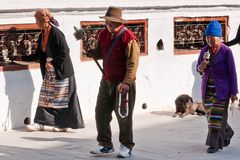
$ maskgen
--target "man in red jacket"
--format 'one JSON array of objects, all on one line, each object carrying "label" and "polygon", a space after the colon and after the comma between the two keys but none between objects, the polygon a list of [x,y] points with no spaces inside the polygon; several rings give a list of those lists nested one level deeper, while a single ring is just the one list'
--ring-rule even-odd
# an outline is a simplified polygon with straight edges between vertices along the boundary
[{"label": "man in red jacket", "polygon": [[[111,132],[110,123],[112,119],[112,112],[114,111],[117,117],[118,122],[120,131],[119,140],[121,144],[119,150],[118,157],[126,158],[130,156],[132,149],[134,145],[133,139],[132,122],[132,117],[135,100],[136,91],[135,88],[136,71],[137,71],[140,50],[139,46],[138,41],[132,31],[128,29],[122,24],[125,20],[122,19],[122,11],[120,8],[110,6],[105,15],[106,16],[99,17],[105,20],[106,28],[99,34],[97,47],[94,52],[92,56],[99,59],[103,59],[103,76],[100,84],[95,111],[96,125],[98,134],[97,136],[98,146],[96,150],[90,151],[91,154],[100,155],[114,152],[111,136]],[[128,115],[124,117],[121,116],[118,111],[116,94],[121,93],[121,95],[128,95]]]}]

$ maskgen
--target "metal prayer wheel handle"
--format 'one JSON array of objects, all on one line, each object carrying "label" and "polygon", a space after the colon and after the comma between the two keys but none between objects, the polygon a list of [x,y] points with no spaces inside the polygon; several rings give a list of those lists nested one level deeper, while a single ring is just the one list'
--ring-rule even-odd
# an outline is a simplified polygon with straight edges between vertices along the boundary
[{"label": "metal prayer wheel handle", "polygon": [[[119,98],[118,101],[119,99],[118,104],[118,113],[120,117],[124,119],[125,118],[128,116],[129,112],[129,94],[127,91],[126,96],[126,98],[122,99],[122,93],[120,93],[118,94]],[[121,108],[124,107],[125,107],[126,111],[123,115],[121,112]],[[124,102],[122,102],[123,99]],[[122,106],[123,105],[125,106]]]},{"label": "metal prayer wheel handle", "polygon": [[74,28],[74,33],[73,34],[76,39],[76,40],[80,40],[80,39],[84,41],[87,39],[87,35],[85,30],[83,28],[79,28],[79,30],[75,25]]},{"label": "metal prayer wheel handle", "polygon": [[203,59],[208,60],[210,59],[210,55],[211,55],[209,51],[208,51],[204,53],[203,58]]}]

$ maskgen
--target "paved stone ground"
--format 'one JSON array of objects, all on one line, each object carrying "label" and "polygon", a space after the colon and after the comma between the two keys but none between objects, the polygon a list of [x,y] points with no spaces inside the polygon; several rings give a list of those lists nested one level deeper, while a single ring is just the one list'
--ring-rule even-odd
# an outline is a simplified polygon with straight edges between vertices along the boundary
[{"label": "paved stone ground", "polygon": [[[134,119],[134,139],[136,143],[131,157],[125,159],[140,160],[240,160],[240,147],[239,143],[240,137],[240,110],[235,109],[233,117],[230,112],[229,118],[229,122],[235,131],[235,133],[230,146],[214,154],[207,154],[206,151],[205,140],[207,133],[207,124],[205,116],[190,116],[183,118],[172,118],[170,113],[157,111],[149,113],[148,112],[135,114]],[[0,131],[0,160],[109,160],[116,159],[117,152],[107,156],[99,157],[92,157],[88,151],[96,147],[96,136],[95,121],[92,119],[89,120],[85,120],[86,128],[84,129],[77,130],[73,133],[37,132],[26,132],[22,129],[17,130],[5,131]],[[112,123],[113,140],[116,152],[119,146],[118,137],[118,128],[115,118]]]}]

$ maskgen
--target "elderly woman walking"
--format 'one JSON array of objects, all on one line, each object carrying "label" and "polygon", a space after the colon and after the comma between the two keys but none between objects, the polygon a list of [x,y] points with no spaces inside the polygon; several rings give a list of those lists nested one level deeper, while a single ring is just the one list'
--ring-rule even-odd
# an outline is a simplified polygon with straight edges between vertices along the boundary
[{"label": "elderly woman walking", "polygon": [[227,122],[228,114],[228,110],[229,100],[233,102],[238,99],[236,95],[237,95],[238,91],[237,81],[237,77],[234,59],[231,49],[222,43],[221,44],[222,30],[221,24],[217,21],[213,19],[208,25],[205,31],[207,45],[203,47],[199,56],[198,60],[197,69],[202,76],[202,96],[204,104],[205,109],[207,114],[208,126],[208,135],[206,141],[206,145],[208,145],[207,153],[214,153],[221,149],[229,145],[234,132]]},{"label": "elderly woman walking", "polygon": [[69,48],[66,41],[63,33],[56,27],[58,24],[48,9],[38,9],[35,14],[36,24],[41,28],[42,32],[39,37],[37,50],[36,54],[32,55],[34,59],[40,58],[40,65],[43,81],[39,98],[38,106],[36,112],[34,120],[35,123],[31,125],[26,125],[26,129],[29,131],[41,130],[60,131],[69,131],[72,129],[84,128],[84,124],[82,116],[79,102],[77,92],[73,68],[69,53]]}]

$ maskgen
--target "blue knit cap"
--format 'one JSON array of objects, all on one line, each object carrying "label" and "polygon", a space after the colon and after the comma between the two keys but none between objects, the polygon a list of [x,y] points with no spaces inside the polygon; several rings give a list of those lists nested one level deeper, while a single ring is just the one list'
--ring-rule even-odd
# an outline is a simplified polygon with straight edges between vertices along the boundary
[{"label": "blue knit cap", "polygon": [[205,36],[211,36],[222,37],[222,29],[221,25],[218,21],[214,20],[212,20],[207,26],[206,30],[205,31]]}]

